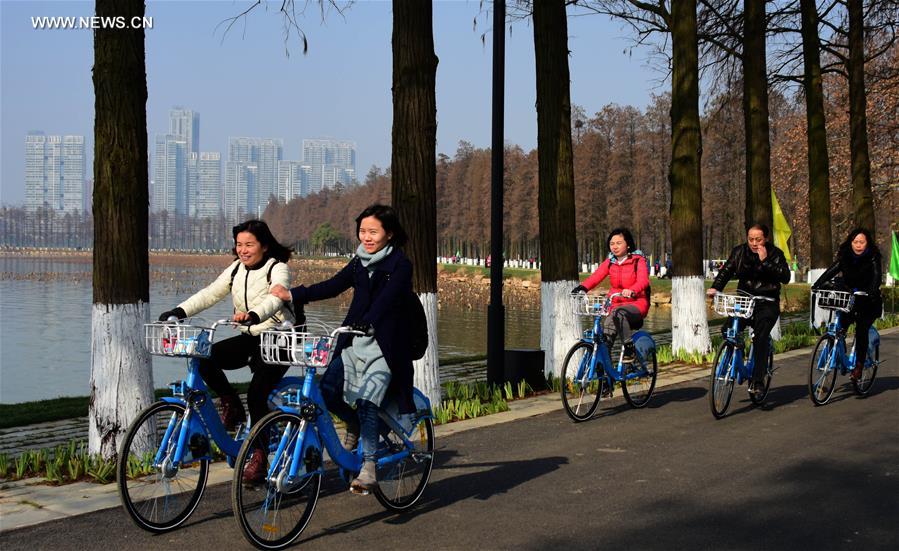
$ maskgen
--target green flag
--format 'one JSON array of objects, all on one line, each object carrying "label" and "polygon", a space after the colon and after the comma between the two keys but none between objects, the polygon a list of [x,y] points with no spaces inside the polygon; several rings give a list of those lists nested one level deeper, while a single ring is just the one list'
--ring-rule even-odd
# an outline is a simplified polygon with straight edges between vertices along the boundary
[{"label": "green flag", "polygon": [[899,280],[899,239],[897,239],[897,232],[891,232],[892,238],[892,246],[889,273],[894,279]]},{"label": "green flag", "polygon": [[791,229],[781,209],[775,194],[773,186],[771,190],[773,213],[773,224],[774,244],[782,250],[788,262],[793,260],[788,246],[788,240],[792,233]]}]

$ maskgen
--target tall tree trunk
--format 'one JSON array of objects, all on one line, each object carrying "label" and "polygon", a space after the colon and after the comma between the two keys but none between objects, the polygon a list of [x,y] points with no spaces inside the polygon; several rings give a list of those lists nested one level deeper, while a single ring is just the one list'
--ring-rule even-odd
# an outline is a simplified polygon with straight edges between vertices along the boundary
[{"label": "tall tree trunk", "polygon": [[415,362],[414,385],[427,395],[435,408],[440,406],[440,388],[437,351],[437,283],[436,260],[437,233],[436,226],[436,73],[438,62],[434,49],[431,3],[414,0],[394,0],[392,49],[393,55],[393,119],[391,172],[392,202],[410,237],[405,249],[413,265],[413,288],[422,302],[428,322],[429,346],[424,358]]},{"label": "tall tree trunk", "polygon": [[765,11],[765,0],[745,0],[744,5],[744,29],[742,59],[743,65],[743,104],[745,128],[746,178],[746,197],[745,218],[746,226],[761,222],[771,228],[773,219],[771,192],[770,163],[769,121],[765,39],[766,26]]},{"label": "tall tree trunk", "polygon": [[[815,0],[800,0],[801,11],[804,69],[804,78],[803,83],[806,102],[808,150],[809,184],[810,268],[808,280],[812,284],[832,262],[832,243],[829,176],[829,160],[826,137],[823,85],[820,61],[817,8]],[[816,309],[816,316],[812,323],[816,326],[826,321],[828,312],[822,309]]]},{"label": "tall tree trunk", "polygon": [[863,4],[862,0],[848,0],[849,34],[849,54],[847,69],[849,77],[851,179],[852,183],[855,224],[869,229],[874,237],[876,229],[871,179],[866,116],[866,93],[864,79],[864,57]]},{"label": "tall tree trunk", "polygon": [[577,285],[578,273],[577,269],[573,165],[571,131],[570,83],[568,60],[567,27],[565,0],[542,0],[533,3],[533,15],[536,69],[536,101],[538,124],[538,202],[541,264],[541,346],[545,354],[544,372],[559,376],[566,351],[576,339],[578,327],[569,295],[571,289]]},{"label": "tall tree trunk", "polygon": [[702,196],[700,163],[702,150],[699,113],[698,54],[696,0],[679,0],[672,3],[671,22],[672,46],[672,153],[669,177],[671,192],[670,219],[673,263],[672,270],[672,347],[674,351],[709,351],[710,343],[707,321],[702,260]]},{"label": "tall tree trunk", "polygon": [[[95,94],[95,139],[93,209],[94,226],[91,391],[89,414],[89,450],[109,458],[116,456],[120,438],[138,412],[152,402],[153,392],[150,358],[143,344],[143,325],[149,317],[147,129],[146,120],[147,88],[143,29],[110,29],[95,29],[93,81]],[[96,15],[100,17],[123,16],[128,21],[145,15],[143,0],[96,0]]]}]

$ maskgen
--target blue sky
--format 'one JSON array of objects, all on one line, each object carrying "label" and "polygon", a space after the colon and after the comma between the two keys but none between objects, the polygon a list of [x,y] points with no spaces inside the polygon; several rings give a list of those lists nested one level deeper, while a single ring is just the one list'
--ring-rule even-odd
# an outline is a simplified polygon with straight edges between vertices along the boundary
[{"label": "blue sky", "polygon": [[[306,56],[295,36],[285,44],[279,0],[258,7],[226,35],[216,26],[253,4],[251,0],[176,1],[147,1],[147,15],[153,17],[153,28],[146,30],[148,98],[148,133],[166,133],[169,109],[177,105],[200,112],[200,146],[202,151],[220,151],[226,157],[228,136],[283,137],[285,159],[300,159],[301,139],[325,137],[357,141],[357,168],[361,178],[371,166],[389,167],[391,120],[391,2],[356,1],[342,16],[332,12],[322,21],[314,1],[300,21],[310,44]],[[6,205],[24,202],[24,137],[29,130],[41,130],[48,134],[84,134],[90,149],[93,141],[92,32],[88,30],[37,30],[32,27],[32,16],[92,16],[93,2],[55,2],[0,0],[0,202]],[[491,35],[482,44],[481,33],[490,30],[491,18],[476,0],[438,0],[434,8],[435,49],[440,60],[437,73],[438,151],[453,156],[461,139],[479,147],[490,147]],[[664,92],[660,73],[646,66],[646,50],[624,53],[631,43],[626,30],[616,23],[595,15],[568,18],[572,102],[594,113],[610,102],[645,107],[651,94]],[[530,150],[536,146],[536,128],[533,33],[528,21],[517,21],[506,27],[506,141]]]}]

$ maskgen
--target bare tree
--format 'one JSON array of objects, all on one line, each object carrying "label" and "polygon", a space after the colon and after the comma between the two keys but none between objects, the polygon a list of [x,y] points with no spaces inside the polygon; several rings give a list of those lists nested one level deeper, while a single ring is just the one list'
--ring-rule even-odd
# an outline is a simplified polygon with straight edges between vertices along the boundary
[{"label": "bare tree", "polygon": [[436,73],[438,62],[434,47],[431,3],[417,0],[393,0],[393,114],[391,184],[393,204],[410,237],[406,250],[413,265],[413,287],[423,304],[428,322],[429,346],[425,356],[415,364],[415,385],[430,398],[432,404],[439,405],[441,400],[437,351],[437,281],[436,268],[437,244],[436,177]]},{"label": "bare tree", "polygon": [[574,196],[574,181],[571,130],[570,80],[568,58],[566,6],[564,0],[538,0],[533,3],[533,18],[536,70],[536,92],[539,189],[538,202],[541,261],[541,346],[545,354],[544,372],[559,376],[567,348],[577,331],[576,320],[568,294],[578,281]]},{"label": "bare tree", "polygon": [[[116,457],[120,438],[135,415],[153,400],[153,389],[150,359],[143,344],[143,325],[149,317],[149,269],[147,231],[148,210],[147,135],[146,117],[147,85],[145,67],[144,30],[140,28],[104,28],[95,30],[93,79],[95,98],[95,142],[93,208],[94,227],[91,391],[89,413],[89,450],[109,458]],[[103,17],[143,18],[145,11],[144,0],[96,0],[96,16]]]}]

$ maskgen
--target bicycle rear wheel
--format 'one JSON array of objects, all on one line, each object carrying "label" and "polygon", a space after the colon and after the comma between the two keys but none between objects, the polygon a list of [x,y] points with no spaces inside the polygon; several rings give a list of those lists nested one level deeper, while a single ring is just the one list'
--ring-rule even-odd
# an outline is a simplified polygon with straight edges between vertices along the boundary
[{"label": "bicycle rear wheel", "polygon": [[633,362],[624,365],[624,377],[622,381],[622,388],[625,399],[633,408],[641,408],[645,406],[653,395],[657,377],[657,357],[654,349],[647,358],[635,358]]},{"label": "bicycle rear wheel", "polygon": [[577,422],[584,421],[592,417],[599,403],[606,378],[601,366],[597,366],[593,379],[589,377],[590,365],[593,355],[593,344],[581,341],[573,346],[566,355],[563,365],[561,376],[561,395],[564,408],[571,419]]},{"label": "bicycle rear wheel", "polygon": [[720,345],[711,368],[709,388],[709,402],[711,411],[716,420],[725,416],[731,400],[734,385],[735,370],[733,369],[734,349],[732,344],[725,342]]},{"label": "bicycle rear wheel", "polygon": [[812,356],[809,372],[808,388],[811,401],[817,406],[826,404],[832,395],[834,391],[838,367],[833,356],[835,352],[835,339],[829,335],[824,335],[818,340]]},{"label": "bicycle rear wheel", "polygon": [[[207,482],[209,459],[199,460],[193,465],[176,467],[171,463],[183,460],[174,456],[186,409],[182,404],[157,402],[142,411],[126,432],[116,465],[117,483],[122,503],[129,516],[138,527],[153,533],[161,533],[177,527],[191,515],[200,501]],[[160,462],[155,466],[155,458],[161,449]]]},{"label": "bicycle rear wheel", "polygon": [[766,371],[763,381],[763,391],[755,393],[750,392],[749,395],[750,401],[755,405],[759,405],[763,403],[768,395],[772,378],[773,368],[773,349],[769,348],[769,352]]},{"label": "bicycle rear wheel", "polygon": [[873,348],[873,356],[867,358],[861,374],[858,380],[852,380],[853,389],[858,396],[866,396],[870,391],[873,385],[874,380],[876,376],[879,364],[879,345]]},{"label": "bicycle rear wheel", "polygon": [[406,446],[403,436],[391,430],[385,435],[379,436],[378,457],[395,454],[407,449],[410,453],[407,457],[382,465],[376,468],[378,483],[374,493],[378,501],[386,508],[393,511],[403,511],[414,505],[422,495],[429,480],[434,460],[434,434],[433,423],[430,418],[421,418],[408,441],[413,445],[411,449]]},{"label": "bicycle rear wheel", "polygon": [[[294,457],[293,452],[298,439],[305,430],[311,430],[303,419],[296,414],[276,411],[267,415],[257,423],[244,443],[236,459],[232,489],[232,508],[242,532],[249,542],[260,549],[281,549],[293,543],[307,526],[315,509],[321,485],[321,476],[318,470],[321,458]],[[250,485],[243,483],[243,473],[256,449],[261,449],[266,459],[267,472],[272,474],[259,483]],[[303,461],[294,480],[289,480],[288,473],[292,461]],[[306,473],[306,465],[311,465],[316,471],[310,474]],[[278,455],[277,450],[283,441],[283,452]]]}]

